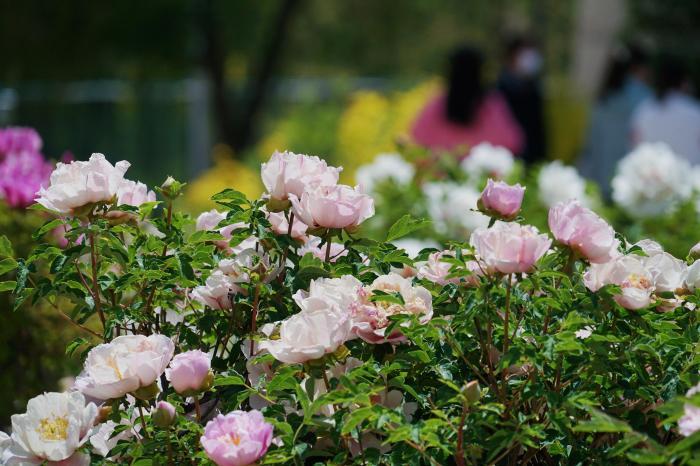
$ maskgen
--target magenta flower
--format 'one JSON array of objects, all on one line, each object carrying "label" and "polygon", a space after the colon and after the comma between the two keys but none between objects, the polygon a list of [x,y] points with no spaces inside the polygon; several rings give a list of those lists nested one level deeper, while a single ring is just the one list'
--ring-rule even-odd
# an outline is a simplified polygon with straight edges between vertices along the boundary
[{"label": "magenta flower", "polygon": [[19,208],[25,208],[34,202],[37,191],[48,185],[50,175],[53,168],[52,164],[46,161],[41,154],[37,152],[24,151],[8,153],[0,163],[0,195],[10,207]]},{"label": "magenta flower", "polygon": [[205,390],[211,386],[211,382],[212,376],[210,375],[211,361],[211,357],[207,354],[199,350],[191,350],[177,355],[173,358],[165,372],[167,378],[171,383],[176,392],[180,394],[192,395]]},{"label": "magenta flower", "polygon": [[489,178],[487,185],[483,191],[479,200],[479,204],[481,208],[488,213],[491,213],[506,219],[514,218],[520,210],[524,195],[525,188],[518,184],[512,186],[502,181],[494,181]]},{"label": "magenta flower", "polygon": [[8,127],[0,130],[0,161],[9,154],[13,154],[23,152],[37,153],[41,150],[42,144],[41,138],[34,128],[22,127]]},{"label": "magenta flower", "polygon": [[255,409],[249,412],[239,411],[234,411],[225,415],[220,415],[206,424],[204,434],[200,441],[208,457],[219,466],[244,466],[253,464],[265,454],[272,440],[273,426],[265,421],[261,413]]}]

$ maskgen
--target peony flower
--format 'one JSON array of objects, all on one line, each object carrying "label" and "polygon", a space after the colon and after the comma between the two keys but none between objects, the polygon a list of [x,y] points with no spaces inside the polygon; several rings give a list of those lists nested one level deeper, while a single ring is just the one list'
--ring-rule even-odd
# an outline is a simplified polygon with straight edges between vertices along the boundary
[{"label": "peony flower", "polygon": [[684,287],[687,274],[688,274],[688,268],[685,262],[676,258],[665,252],[661,252],[642,259],[646,270],[650,273],[656,291],[661,292],[673,292]]},{"label": "peony flower", "polygon": [[[690,403],[686,403],[684,406],[684,414],[678,421],[679,433],[686,437],[690,436],[699,430],[700,430],[700,407]],[[699,384],[689,389],[685,397],[691,397],[700,392],[700,384]]]},{"label": "peony flower", "polygon": [[526,273],[531,271],[536,263],[549,249],[551,241],[546,234],[540,234],[534,226],[525,226],[515,223],[497,221],[491,228],[479,228],[471,235],[470,243],[474,248],[482,269],[487,273]]},{"label": "peony flower", "polygon": [[306,191],[299,197],[293,194],[289,196],[295,216],[311,228],[348,229],[356,228],[360,223],[374,215],[374,200],[369,196],[362,193],[356,188],[343,185],[336,185],[332,186],[320,186],[314,189]]},{"label": "peony flower", "polygon": [[591,210],[582,206],[578,201],[573,200],[558,203],[550,209],[548,217],[549,227],[556,240],[572,249],[592,263],[601,263],[606,262],[619,255],[618,248],[620,243],[615,237],[615,232],[611,226]]},{"label": "peony flower", "polygon": [[71,214],[77,209],[97,202],[112,202],[115,197],[122,182],[124,174],[131,165],[126,161],[117,162],[114,166],[108,162],[103,154],[96,153],[92,155],[88,161],[78,161],[65,164],[59,162],[50,177],[50,182],[48,188],[39,190],[37,202],[48,209],[65,214]]},{"label": "peony flower", "polygon": [[397,153],[383,153],[377,155],[371,163],[363,165],[357,168],[355,175],[356,183],[366,192],[373,192],[377,185],[389,180],[399,185],[405,185],[411,182],[415,174],[415,167],[410,163],[406,161]]},{"label": "peony flower", "polygon": [[249,248],[239,252],[229,259],[222,259],[219,263],[216,269],[222,272],[232,279],[234,283],[246,283],[250,282],[250,273],[256,273],[264,283],[268,283],[275,279],[283,269],[275,263],[271,263],[268,254],[253,248]]},{"label": "peony flower", "polygon": [[632,310],[644,308],[651,304],[654,287],[653,276],[645,269],[643,257],[633,254],[620,256],[606,263],[598,264],[592,264],[584,275],[584,284],[592,291],[597,291],[605,285],[612,284],[619,286],[623,292],[613,298],[623,307]]},{"label": "peony flower", "polygon": [[[322,241],[320,237],[311,237],[298,251],[299,256],[302,257],[308,253],[310,253],[319,259],[325,261],[326,250],[327,248],[327,243],[321,247],[320,245]],[[348,255],[348,251],[344,244],[331,242],[330,251],[330,262],[335,262],[338,258],[343,257]]]},{"label": "peony flower", "polygon": [[261,177],[270,198],[279,201],[284,201],[289,199],[290,194],[300,199],[305,191],[324,186],[329,187],[337,184],[341,168],[328,166],[326,162],[318,157],[292,153],[287,151],[283,152],[275,151],[268,162],[261,164]]},{"label": "peony flower", "polygon": [[337,305],[329,300],[315,297],[306,299],[304,310],[283,321],[280,327],[279,339],[261,341],[258,347],[262,350],[266,350],[279,361],[292,364],[318,359],[329,353],[333,353],[349,338],[352,324],[349,314],[339,309]]},{"label": "peony flower", "polygon": [[686,160],[674,154],[666,143],[643,143],[618,162],[617,173],[612,181],[613,197],[614,202],[624,209],[630,216],[639,217],[650,217],[665,214],[680,201],[686,200],[691,196],[693,187],[692,172],[690,165]]},{"label": "peony flower", "polygon": [[208,422],[200,441],[208,457],[218,466],[244,466],[253,464],[267,452],[272,440],[273,426],[265,421],[261,413],[256,410],[246,412],[242,411],[233,411],[225,415],[220,415]]},{"label": "peony flower", "polygon": [[550,208],[558,203],[573,200],[577,200],[581,205],[588,206],[591,202],[585,192],[586,186],[586,182],[579,174],[575,167],[563,165],[561,161],[554,161],[543,166],[538,175],[537,183],[540,201],[547,207]]},{"label": "peony flower", "polygon": [[635,245],[632,246],[636,246],[642,249],[647,256],[653,256],[664,252],[663,247],[657,242],[650,239],[643,239],[633,244]]},{"label": "peony flower", "polygon": [[175,407],[170,403],[166,401],[159,401],[156,405],[154,410],[151,416],[154,423],[158,426],[162,428],[166,428],[173,424],[177,415]]},{"label": "peony flower", "polygon": [[[433,316],[432,297],[429,291],[421,286],[414,286],[410,280],[395,273],[391,273],[377,277],[371,285],[361,290],[360,300],[352,304],[353,322],[353,332],[358,336],[369,343],[401,342],[405,339],[404,335],[398,330],[386,336],[386,329],[390,322],[389,317],[401,314],[416,315],[421,323],[427,323]],[[403,305],[392,301],[371,301],[370,298],[375,290],[390,294],[398,293],[401,297]]]},{"label": "peony flower", "polygon": [[322,278],[311,280],[309,287],[309,291],[299,290],[293,296],[293,298],[302,311],[307,310],[317,305],[316,300],[321,299],[335,305],[342,311],[350,312],[352,304],[358,300],[360,291],[363,285],[358,279],[351,275],[344,275],[338,278]]},{"label": "peony flower", "polygon": [[89,455],[85,463],[85,455],[75,451],[88,441],[99,410],[94,403],[86,403],[84,395],[78,392],[60,393],[44,393],[28,401],[26,413],[12,416],[12,443],[5,455],[8,460],[6,464],[42,464],[45,460],[50,463],[66,461],[60,464],[89,464]]},{"label": "peony flower", "polygon": [[586,326],[574,332],[577,339],[586,339],[590,337],[595,329],[594,327],[590,326]]},{"label": "peony flower", "polygon": [[258,240],[253,236],[245,239],[232,248],[229,243],[232,237],[233,231],[249,227],[244,222],[238,222],[218,228],[220,222],[226,219],[226,214],[219,212],[215,208],[199,215],[196,221],[196,231],[216,231],[224,237],[224,240],[214,241],[217,248],[230,254],[235,254],[239,253],[245,249],[254,248]]},{"label": "peony flower", "polygon": [[37,154],[41,150],[43,143],[41,138],[37,131],[32,128],[26,127],[7,127],[0,130],[0,160],[10,154],[28,153]]},{"label": "peony flower", "polygon": [[484,142],[473,147],[466,158],[461,163],[461,167],[464,172],[473,177],[479,178],[488,177],[498,179],[502,179],[506,177],[512,172],[514,164],[514,158],[512,153],[506,147],[497,146]]},{"label": "peony flower", "polygon": [[211,356],[199,350],[192,350],[176,355],[172,360],[169,367],[165,371],[166,377],[171,383],[176,392],[187,396],[191,396],[197,393],[208,390],[211,386],[212,382],[211,365]]},{"label": "peony flower", "polygon": [[423,189],[426,199],[428,213],[437,232],[444,235],[459,236],[468,235],[477,228],[489,226],[489,217],[477,211],[477,204],[480,194],[470,186],[447,182],[433,182],[424,184]]},{"label": "peony flower", "polygon": [[685,279],[685,284],[688,290],[693,291],[700,287],[700,261],[697,260],[688,267]]},{"label": "peony flower", "polygon": [[154,191],[148,189],[148,187],[143,183],[124,179],[117,190],[117,205],[126,205],[138,207],[145,203],[156,201],[156,196]]},{"label": "peony flower", "polygon": [[90,351],[85,362],[83,371],[76,380],[76,388],[85,395],[102,400],[114,399],[150,386],[155,383],[160,376],[164,372],[174,353],[174,343],[168,336],[154,334],[147,337],[142,335],[130,335],[117,337],[109,343],[98,345]]},{"label": "peony flower", "polygon": [[700,242],[698,242],[691,248],[688,255],[692,258],[696,259],[700,257]]},{"label": "peony flower", "polygon": [[[267,212],[267,218],[271,224],[271,228],[274,233],[278,235],[287,235],[289,232],[289,223],[283,212]],[[291,236],[292,238],[304,241],[307,239],[306,232],[308,226],[294,216],[293,221],[293,226],[291,232]]]},{"label": "peony flower", "polygon": [[467,268],[473,274],[464,276],[460,276],[448,278],[451,272],[452,264],[442,260],[443,257],[454,257],[454,251],[442,251],[430,254],[427,262],[421,264],[418,268],[417,274],[418,278],[426,279],[432,282],[443,286],[449,283],[458,284],[478,285],[479,282],[478,277],[481,273],[479,266],[475,261],[468,261]]},{"label": "peony flower", "polygon": [[[121,422],[118,424],[110,420],[103,423],[99,424],[95,433],[91,436],[89,440],[93,450],[97,454],[106,458],[110,451],[122,440],[128,440],[134,437],[141,428],[141,425],[132,419],[122,418]],[[129,427],[114,435],[115,428],[120,424]],[[133,416],[137,415],[137,410]]]},{"label": "peony flower", "polygon": [[207,279],[204,286],[198,286],[193,289],[190,295],[192,299],[212,309],[230,309],[231,305],[230,294],[241,293],[242,290],[235,280],[220,270],[214,270]]},{"label": "peony flower", "polygon": [[39,152],[9,152],[0,163],[0,195],[11,208],[25,208],[34,202],[38,191],[48,185],[50,175],[53,169],[52,163],[47,162]]},{"label": "peony flower", "polygon": [[495,182],[490,178],[477,204],[488,213],[492,213],[507,219],[515,217],[520,210],[524,195],[525,188],[518,184],[512,186],[502,181]]}]

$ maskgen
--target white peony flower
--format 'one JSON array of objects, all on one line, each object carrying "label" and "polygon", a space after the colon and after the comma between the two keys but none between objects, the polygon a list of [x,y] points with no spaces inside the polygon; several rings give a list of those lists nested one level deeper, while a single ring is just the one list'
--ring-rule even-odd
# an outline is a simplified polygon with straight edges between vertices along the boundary
[{"label": "white peony flower", "polygon": [[195,287],[190,294],[191,298],[205,306],[215,309],[227,309],[231,308],[231,303],[229,295],[232,293],[240,293],[242,290],[234,278],[231,277],[220,270],[214,270],[207,279],[205,285]]},{"label": "white peony flower", "polygon": [[699,287],[700,287],[700,260],[697,260],[688,267],[686,276],[685,281],[686,286],[688,290],[693,291]]},{"label": "white peony flower", "polygon": [[688,199],[691,195],[693,188],[692,172],[689,162],[673,153],[669,146],[664,143],[646,143],[640,145],[618,163],[616,176],[612,179],[613,199],[617,205],[625,209],[629,215],[637,217],[650,217],[664,214],[668,209],[672,208],[680,201]]},{"label": "white peony flower", "polygon": [[478,228],[489,226],[489,217],[477,211],[477,202],[480,196],[479,192],[469,186],[448,182],[432,182],[424,185],[423,190],[426,197],[428,212],[436,230],[442,234],[460,236],[466,236]]},{"label": "white peony flower", "polygon": [[[700,430],[700,407],[689,403],[684,404],[684,414],[678,421],[679,433],[684,436],[687,437]],[[686,397],[691,397],[700,392],[700,383],[687,391]]]},{"label": "white peony flower", "polygon": [[482,178],[487,177],[497,179],[502,179],[508,176],[512,172],[514,164],[514,156],[507,148],[499,146],[495,146],[487,142],[479,144],[472,148],[468,155],[461,163],[461,169],[473,178]]},{"label": "white peony flower", "polygon": [[[308,253],[310,253],[314,256],[323,261],[325,261],[325,257],[327,248],[327,242],[321,246],[322,239],[312,235],[297,252],[300,257],[302,257]],[[342,243],[331,242],[330,251],[330,262],[334,262],[341,257],[347,256],[348,251]]]},{"label": "white peony flower", "polygon": [[130,165],[127,161],[117,162],[114,166],[108,162],[103,154],[96,153],[92,155],[88,161],[76,161],[66,164],[59,162],[51,175],[48,188],[39,189],[37,202],[50,210],[70,215],[75,210],[92,203],[113,201],[123,181],[125,173]]},{"label": "white peony flower", "polygon": [[333,303],[320,298],[310,298],[305,301],[305,309],[282,322],[280,328],[279,340],[262,340],[259,345],[260,350],[266,350],[279,361],[287,363],[300,363],[321,358],[326,354],[334,352],[350,338],[352,323],[348,313],[341,310]]},{"label": "white peony flower", "polygon": [[311,156],[289,152],[279,152],[275,151],[268,162],[261,164],[261,178],[270,198],[276,200],[287,200],[290,194],[300,199],[304,191],[323,186],[335,186],[342,168],[328,166],[327,162],[316,156]]},{"label": "white peony flower", "polygon": [[316,305],[315,299],[320,299],[334,304],[342,311],[350,312],[351,305],[359,299],[359,293],[363,285],[358,279],[351,275],[343,275],[342,277],[336,278],[321,278],[310,281],[309,291],[298,290],[293,296],[296,303],[303,311]]},{"label": "white peony flower", "polygon": [[563,165],[561,161],[556,160],[543,166],[539,172],[537,181],[539,198],[542,203],[549,208],[560,202],[568,201],[573,199],[578,200],[581,205],[586,206],[590,206],[591,202],[585,192],[586,184],[585,180],[581,177],[575,167]]},{"label": "white peony flower", "polygon": [[415,174],[415,167],[410,163],[406,161],[397,153],[383,153],[376,156],[372,163],[366,164],[357,168],[355,175],[356,183],[366,192],[373,192],[375,187],[379,184],[387,180],[392,180],[399,185],[404,185],[410,183]]},{"label": "white peony flower", "polygon": [[5,453],[6,464],[26,465],[59,462],[72,465],[89,464],[89,456],[76,452],[89,438],[99,410],[93,402],[86,405],[84,394],[78,392],[60,393],[52,392],[37,396],[28,402],[26,414],[12,415],[12,443]]},{"label": "white peony flower", "polygon": [[148,189],[148,187],[143,183],[125,179],[121,183],[117,191],[117,205],[128,205],[138,207],[145,203],[156,201],[156,195],[154,191]]},{"label": "white peony flower", "polygon": [[622,293],[615,296],[615,300],[622,306],[628,309],[634,310],[643,308],[651,304],[654,290],[654,279],[645,266],[643,257],[633,254],[616,257],[608,262],[600,264],[592,264],[584,275],[584,284],[592,291],[597,291],[605,285],[613,284],[621,287]]},{"label": "white peony flower", "polygon": [[196,231],[216,231],[224,237],[224,240],[214,241],[217,248],[230,254],[237,254],[245,249],[254,248],[258,240],[255,236],[251,236],[245,239],[235,246],[231,247],[229,243],[235,230],[244,229],[248,227],[244,222],[238,222],[218,228],[219,223],[226,219],[226,214],[220,212],[215,209],[199,214],[196,223]]},{"label": "white peony flower", "polygon": [[688,272],[688,268],[685,262],[674,257],[670,254],[665,252],[660,252],[643,259],[644,266],[651,275],[655,289],[659,292],[673,292],[684,287],[685,282]]},{"label": "white peony flower", "polygon": [[155,334],[147,337],[142,335],[130,335],[117,337],[109,343],[98,345],[90,351],[85,362],[83,371],[76,380],[76,388],[86,395],[103,400],[118,398],[144,387],[148,387],[156,382],[167,366],[174,354],[174,342],[168,337],[163,335]]}]

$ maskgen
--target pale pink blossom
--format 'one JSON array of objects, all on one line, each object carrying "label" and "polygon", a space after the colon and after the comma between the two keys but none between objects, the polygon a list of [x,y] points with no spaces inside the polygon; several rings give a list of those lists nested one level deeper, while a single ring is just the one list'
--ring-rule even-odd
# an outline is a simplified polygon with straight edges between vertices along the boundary
[{"label": "pale pink blossom", "polygon": [[[411,280],[393,272],[389,274],[377,277],[371,285],[363,288],[359,294],[359,300],[351,305],[353,320],[353,332],[362,339],[370,343],[400,342],[405,340],[405,336],[397,329],[387,336],[386,329],[390,323],[390,317],[401,314],[416,316],[421,323],[425,323],[431,320],[433,314],[432,297],[429,291],[421,286],[414,286]],[[371,301],[370,298],[375,290],[390,294],[399,293],[404,304],[386,301]]]},{"label": "pale pink blossom", "polygon": [[75,210],[93,203],[105,202],[110,203],[114,201],[125,174],[130,165],[128,161],[121,161],[113,165],[101,154],[92,154],[88,161],[77,161],[65,164],[59,162],[51,175],[48,188],[39,189],[37,202],[48,209],[65,214],[72,214]]},{"label": "pale pink blossom", "polygon": [[283,152],[275,151],[269,161],[261,165],[261,177],[270,198],[279,201],[287,200],[291,194],[300,198],[304,192],[322,186],[333,186],[337,183],[339,174],[342,169],[330,166],[323,160],[318,157],[292,153],[287,151]]},{"label": "pale pink blossom", "polygon": [[548,222],[551,231],[557,241],[569,247],[592,263],[604,263],[619,255],[618,248],[620,244],[619,240],[615,238],[615,232],[611,226],[591,210],[582,206],[576,199],[555,204],[549,211]]},{"label": "pale pink blossom", "polygon": [[117,190],[117,205],[126,205],[138,207],[145,203],[156,201],[156,195],[154,191],[148,189],[148,187],[143,183],[124,179]]},{"label": "pale pink blossom", "polygon": [[[334,303],[341,311],[350,312],[352,306],[359,298],[359,294],[363,284],[355,277],[351,275],[344,275],[337,278],[322,278],[311,280],[308,291],[300,290],[293,295],[293,298],[299,307],[304,310],[315,305],[314,300],[321,299],[325,301]],[[306,304],[311,301],[311,305]]]},{"label": "pale pink blossom", "polygon": [[[478,276],[482,273],[476,261],[470,261],[466,263],[467,270],[472,274],[460,276],[449,277],[453,264],[444,260],[445,257],[454,257],[454,251],[435,252],[430,254],[427,261],[418,265],[417,277],[428,280],[439,285],[445,285],[449,283],[458,284],[477,285],[479,282]],[[455,272],[460,271],[456,268]]]},{"label": "pale pink blossom", "polygon": [[[267,217],[271,224],[272,231],[278,235],[287,235],[289,232],[289,223],[283,212],[268,212]],[[292,239],[305,240],[307,239],[306,233],[307,225],[295,217],[294,216],[291,234]]]},{"label": "pale pink blossom", "polygon": [[646,270],[642,257],[634,254],[620,256],[606,263],[600,264],[592,264],[584,275],[584,284],[592,291],[597,291],[605,285],[611,284],[619,286],[622,292],[614,297],[618,304],[627,309],[634,310],[646,307],[652,303],[652,295],[654,291],[654,283],[652,275]]},{"label": "pale pink blossom", "polygon": [[[684,436],[687,437],[700,430],[700,407],[690,403],[686,403],[684,406],[684,414],[678,421],[679,433]],[[700,392],[700,383],[690,389],[686,394],[686,397],[691,397]]]},{"label": "pale pink blossom", "polygon": [[[319,259],[325,261],[325,259],[327,248],[327,243],[321,246],[321,238],[315,237],[310,237],[309,239],[298,251],[299,256],[302,257],[308,253],[312,254]],[[334,262],[341,257],[347,256],[348,251],[342,243],[331,242],[330,249],[330,262]]]},{"label": "pale pink blossom", "polygon": [[149,336],[137,335],[120,336],[110,342],[96,346],[89,353],[85,362],[83,372],[77,377],[75,387],[84,394],[97,399],[104,400],[120,398],[128,393],[133,393],[139,389],[152,385],[164,372],[174,353],[174,343],[168,336],[154,334]]},{"label": "pale pink blossom", "polygon": [[242,222],[236,222],[225,226],[219,227],[220,222],[226,219],[226,214],[219,212],[215,208],[199,215],[196,221],[196,231],[217,231],[224,239],[213,242],[219,249],[229,254],[236,254],[244,250],[255,246],[258,240],[253,236],[248,237],[235,246],[231,247],[229,243],[235,230],[245,229],[249,226]]},{"label": "pale pink blossom", "polygon": [[165,372],[167,378],[171,383],[177,393],[187,395],[191,395],[207,389],[211,386],[212,379],[211,370],[211,356],[199,350],[191,350],[186,352],[178,354],[173,358]]},{"label": "pale pink blossom", "polygon": [[356,188],[343,185],[336,185],[332,186],[320,186],[312,190],[305,191],[299,198],[295,195],[290,196],[295,216],[311,228],[352,229],[356,227],[364,221],[374,215],[374,200],[369,196],[362,193]]},{"label": "pale pink blossom", "polygon": [[242,292],[240,285],[231,277],[220,270],[214,270],[208,278],[203,286],[198,286],[194,288],[190,295],[194,300],[212,309],[231,309],[231,299],[229,295]]},{"label": "pale pink blossom", "polygon": [[500,273],[505,274],[530,272],[534,268],[535,264],[549,249],[551,242],[547,235],[541,233],[533,226],[525,226],[515,223],[498,221],[491,228],[479,228],[471,235],[470,243],[474,248],[479,262],[485,273]]},{"label": "pale pink blossom", "polygon": [[200,441],[204,450],[209,458],[218,466],[243,466],[252,465],[266,453],[272,441],[273,426],[266,422],[259,410],[245,411],[234,411],[224,415],[219,415],[207,423]]},{"label": "pale pink blossom", "polygon": [[519,184],[513,185],[509,185],[502,181],[495,181],[489,179],[485,188],[481,194],[479,204],[482,209],[487,212],[508,219],[515,217],[520,210],[524,196],[525,188]]}]

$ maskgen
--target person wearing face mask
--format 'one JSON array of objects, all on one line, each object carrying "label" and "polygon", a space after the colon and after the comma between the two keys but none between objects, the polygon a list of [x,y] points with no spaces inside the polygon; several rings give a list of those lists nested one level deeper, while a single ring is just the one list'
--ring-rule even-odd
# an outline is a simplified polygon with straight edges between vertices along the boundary
[{"label": "person wearing face mask", "polygon": [[484,142],[504,147],[515,153],[522,149],[523,137],[522,132],[510,111],[502,95],[484,83],[482,74],[483,58],[479,51],[469,46],[464,46],[455,50],[450,57],[448,70],[447,89],[429,101],[419,114],[412,126],[411,135],[414,142],[431,150],[435,153],[448,152],[461,159],[467,156],[470,148]]},{"label": "person wearing face mask", "polygon": [[546,144],[543,103],[540,82],[540,73],[543,61],[542,56],[534,42],[524,37],[515,37],[507,43],[505,57],[505,64],[498,80],[497,88],[504,96],[515,118],[524,132],[525,142],[521,155],[526,164],[530,165],[546,158]]}]

